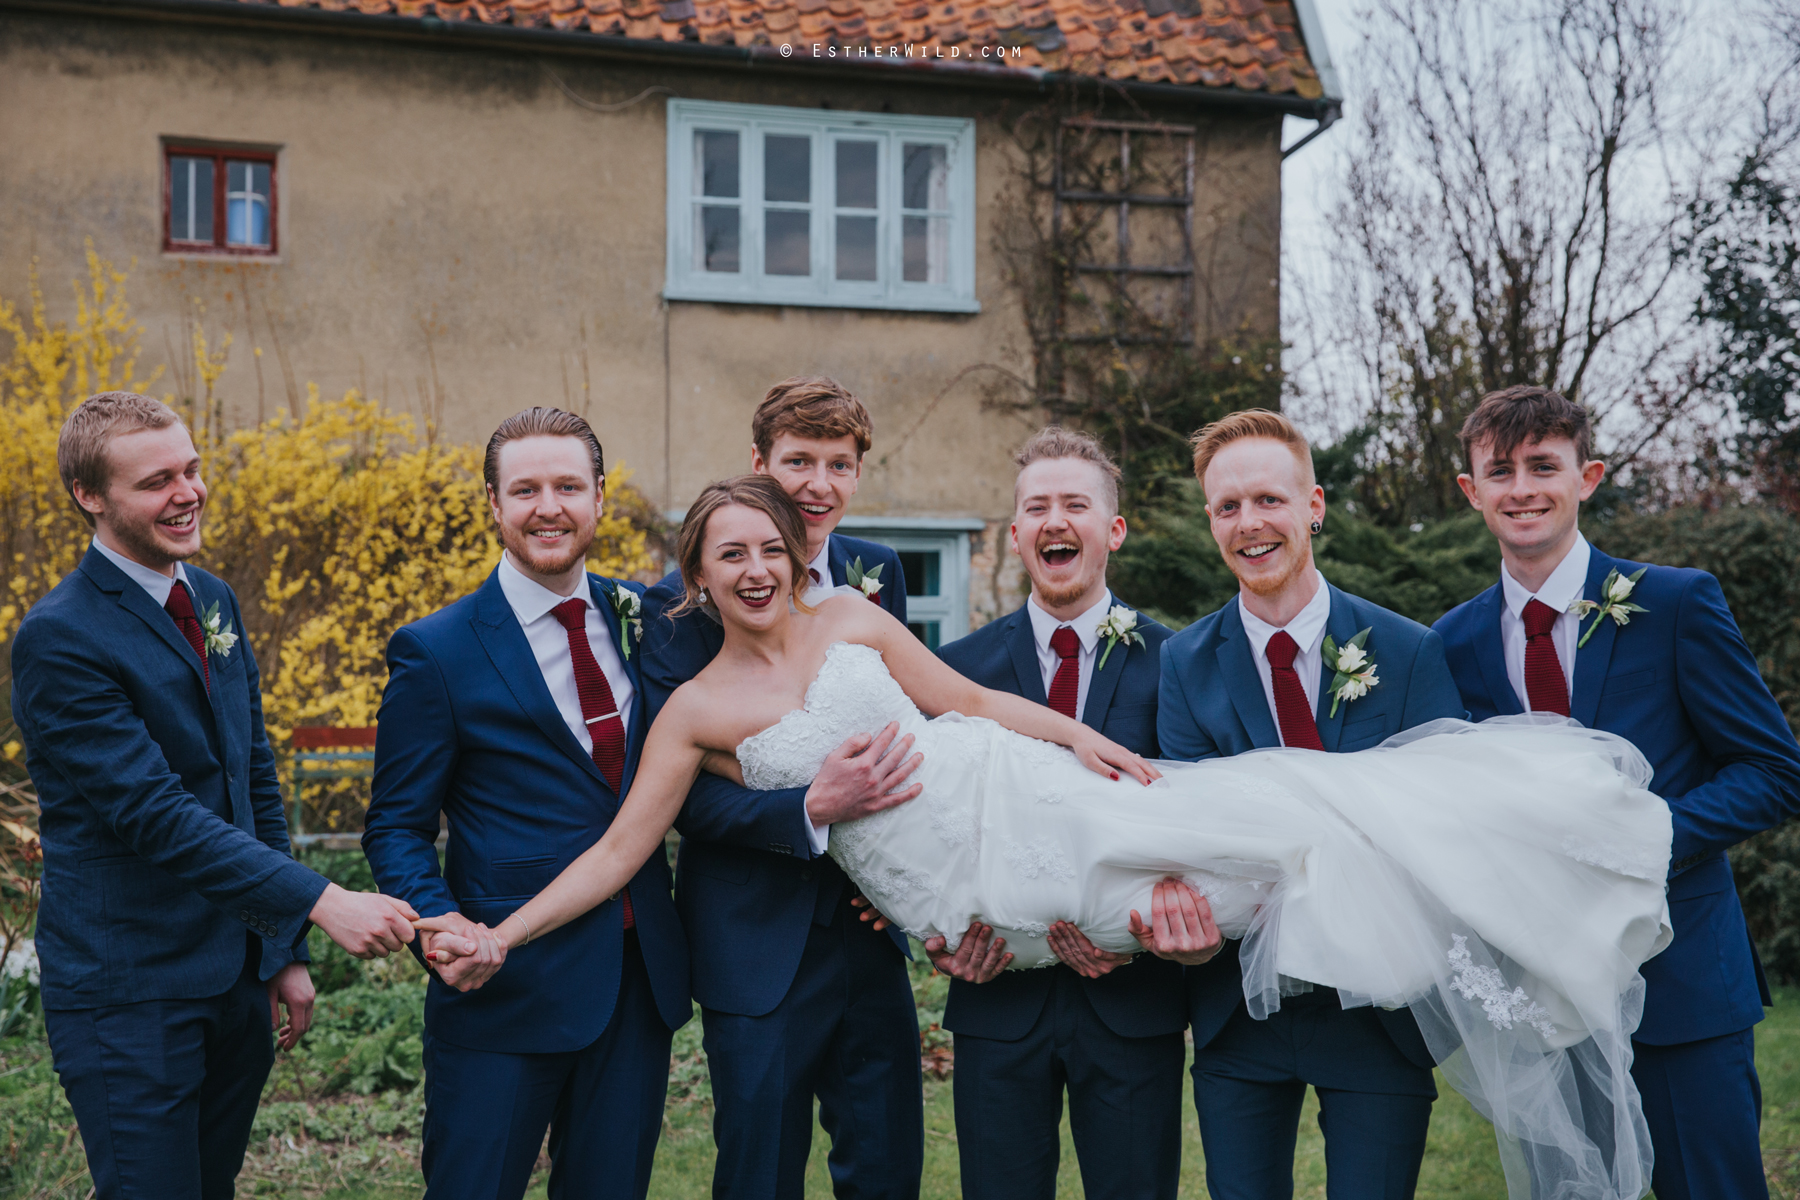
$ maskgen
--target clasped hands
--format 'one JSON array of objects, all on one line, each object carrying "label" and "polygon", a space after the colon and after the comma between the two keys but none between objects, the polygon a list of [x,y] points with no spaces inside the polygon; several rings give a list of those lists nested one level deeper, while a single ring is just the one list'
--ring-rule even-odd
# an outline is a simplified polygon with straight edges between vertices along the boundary
[{"label": "clasped hands", "polygon": [[[1131,910],[1129,928],[1143,949],[1157,956],[1186,965],[1201,965],[1217,955],[1223,944],[1206,899],[1178,878],[1160,880],[1153,889],[1150,922],[1145,922],[1137,910]],[[932,937],[923,945],[936,970],[966,982],[985,983],[997,977],[1014,958],[1005,949],[1005,938],[994,938],[992,928],[978,920],[972,923],[954,952],[949,951],[944,936]],[[1072,923],[1060,920],[1051,926],[1046,937],[1056,958],[1087,979],[1099,978],[1130,961],[1131,956],[1099,949]],[[866,909],[861,918],[882,929],[888,922],[860,895],[851,904]]]}]

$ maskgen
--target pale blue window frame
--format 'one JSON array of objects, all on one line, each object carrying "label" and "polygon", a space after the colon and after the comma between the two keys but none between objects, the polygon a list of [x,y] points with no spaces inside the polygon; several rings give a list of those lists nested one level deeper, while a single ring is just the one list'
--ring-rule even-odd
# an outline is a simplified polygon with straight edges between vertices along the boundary
[{"label": "pale blue window frame", "polygon": [[938,568],[937,586],[933,595],[916,595],[920,581],[908,579],[908,621],[911,626],[936,626],[936,649],[969,633],[970,534],[985,527],[979,520],[958,518],[846,517],[839,527],[846,534],[887,545],[899,553],[935,556]]},{"label": "pale blue window frame", "polygon": [[[715,302],[973,313],[981,310],[975,295],[975,122],[969,119],[857,113],[673,99],[668,102],[666,298]],[[928,211],[945,229],[942,280],[920,281],[905,279],[905,221],[923,216],[923,210],[903,209],[906,147],[943,147],[947,177]],[[809,202],[765,200],[764,149],[769,136],[809,138],[811,191]],[[802,276],[765,273],[764,221],[770,211],[809,212],[809,271]],[[836,146],[843,141],[877,143],[878,208],[851,210],[835,203]],[[835,258],[839,216],[867,216],[872,211],[876,221],[877,279],[839,279]],[[738,184],[736,197],[702,197],[696,139],[703,132],[737,135]],[[738,215],[737,271],[706,270],[697,253],[702,207],[734,208]]]}]

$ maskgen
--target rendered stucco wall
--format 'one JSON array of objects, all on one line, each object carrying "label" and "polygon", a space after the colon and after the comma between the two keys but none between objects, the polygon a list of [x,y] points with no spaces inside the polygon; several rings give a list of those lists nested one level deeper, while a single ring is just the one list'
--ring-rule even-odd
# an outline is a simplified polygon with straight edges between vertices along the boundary
[{"label": "rendered stucco wall", "polygon": [[[746,468],[749,413],[771,381],[799,372],[835,375],[868,402],[878,434],[855,510],[860,515],[977,517],[1000,524],[977,538],[970,599],[974,625],[1017,603],[1017,562],[1004,549],[1012,473],[1008,456],[1033,422],[981,406],[998,368],[1030,378],[1030,348],[1020,310],[991,249],[991,232],[1017,171],[998,123],[1007,94],[929,83],[657,66],[271,30],[59,16],[0,10],[0,296],[22,303],[34,256],[54,318],[73,315],[67,280],[83,271],[83,240],[122,267],[136,260],[129,286],[148,365],[169,364],[154,393],[173,390],[193,319],[234,338],[221,388],[229,421],[247,423],[303,400],[308,382],[329,396],[356,386],[409,410],[440,414],[445,436],[479,441],[503,415],[537,402],[584,410],[654,503],[679,509],[700,485]],[[981,314],[941,315],[663,301],[665,104],[666,94],[727,101],[977,117],[977,292]],[[1159,113],[1203,127],[1195,235],[1216,322],[1265,334],[1277,329],[1278,117]],[[161,252],[161,144],[167,136],[280,147],[280,261],[244,263]],[[617,113],[595,113],[570,100],[549,71],[584,98],[611,104],[663,87]]]}]

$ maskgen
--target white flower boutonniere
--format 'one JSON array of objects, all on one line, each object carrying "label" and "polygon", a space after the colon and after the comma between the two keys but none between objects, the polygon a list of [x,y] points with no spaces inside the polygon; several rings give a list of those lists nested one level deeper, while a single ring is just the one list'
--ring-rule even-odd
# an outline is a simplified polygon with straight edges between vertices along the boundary
[{"label": "white flower boutonniere", "polygon": [[224,623],[219,611],[220,605],[216,599],[201,617],[201,624],[204,636],[204,644],[208,654],[216,654],[222,658],[228,658],[240,637]]},{"label": "white flower boutonniere", "polygon": [[1603,581],[1600,590],[1603,601],[1579,599],[1571,603],[1568,611],[1584,619],[1590,612],[1595,614],[1594,620],[1578,640],[1577,649],[1583,648],[1605,617],[1610,617],[1620,626],[1628,624],[1632,613],[1641,613],[1649,610],[1629,601],[1637,583],[1649,568],[1644,567],[1629,576],[1622,576],[1616,568],[1610,571]]},{"label": "white flower boutonniere", "polygon": [[847,566],[846,574],[849,585],[858,588],[869,600],[879,603],[879,593],[883,584],[879,577],[886,564],[879,564],[865,571],[859,555]]},{"label": "white flower boutonniere", "polygon": [[1333,702],[1328,718],[1334,718],[1340,704],[1360,699],[1381,682],[1376,674],[1377,665],[1369,659],[1365,645],[1373,629],[1369,626],[1340,647],[1327,634],[1322,645],[1322,658],[1335,672],[1330,686]]},{"label": "white flower boutonniere", "polygon": [[1097,628],[1097,636],[1106,639],[1106,645],[1096,669],[1103,669],[1113,647],[1122,640],[1128,644],[1144,645],[1143,635],[1135,630],[1138,614],[1122,605],[1114,605]]},{"label": "white flower boutonniere", "polygon": [[610,598],[614,614],[619,623],[619,639],[623,658],[629,659],[634,638],[640,642],[642,637],[641,598],[637,593],[620,586],[616,586]]}]

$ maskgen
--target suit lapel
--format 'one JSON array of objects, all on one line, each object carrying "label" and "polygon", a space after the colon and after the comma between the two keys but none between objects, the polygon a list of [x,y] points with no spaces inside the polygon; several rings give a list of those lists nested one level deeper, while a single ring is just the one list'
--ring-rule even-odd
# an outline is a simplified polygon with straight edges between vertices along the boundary
[{"label": "suit lapel", "polygon": [[[102,590],[117,594],[119,605],[141,620],[176,654],[188,664],[208,701],[216,726],[220,715],[216,698],[210,695],[202,663],[167,611],[156,604],[144,587],[134,581],[96,550],[90,549],[80,567]],[[195,591],[196,609],[203,611],[206,604]]]},{"label": "suit lapel", "polygon": [[1048,701],[1043,682],[1031,620],[1026,608],[1022,606],[1006,619],[1010,624],[1006,631],[1004,640],[1016,674],[1019,695],[1040,705],[1047,705]]},{"label": "suit lapel", "polygon": [[1501,614],[1504,607],[1503,587],[1497,584],[1474,601],[1477,626],[1474,642],[1475,657],[1497,715],[1519,715],[1525,711],[1512,685],[1506,668],[1501,631]]},{"label": "suit lapel", "polygon": [[583,767],[602,787],[611,790],[589,753],[583,750],[556,707],[528,641],[499,584],[496,570],[478,593],[477,612],[470,625],[504,683],[522,709],[554,745]]},{"label": "suit lapel", "polygon": [[[1094,671],[1091,678],[1082,716],[1083,723],[1098,731],[1102,730],[1111,704],[1135,647],[1123,640],[1114,646],[1108,656],[1104,637],[1097,647]],[[1104,656],[1107,660],[1103,669],[1100,661]]]},{"label": "suit lapel", "polygon": [[1227,686],[1227,693],[1254,748],[1280,747],[1281,742],[1242,622],[1238,602],[1234,597],[1221,615],[1219,627],[1220,642],[1216,650],[1217,661]]},{"label": "suit lapel", "polygon": [[848,584],[847,576],[848,558],[839,539],[833,534],[828,536],[827,551],[828,564],[831,577],[829,583],[833,586],[844,586]]},{"label": "suit lapel", "polygon": [[627,731],[627,754],[621,773],[621,791],[628,791],[638,762],[647,731],[644,727],[644,688],[641,675],[641,655],[636,644],[626,647],[621,640],[620,621],[613,606],[613,598],[621,586],[618,581],[589,573],[589,581],[593,600],[602,616],[602,623],[620,657],[633,688],[633,696]]},{"label": "suit lapel", "polygon": [[[1348,705],[1338,703],[1335,716],[1330,716],[1333,706],[1330,685],[1336,673],[1332,665],[1322,660],[1315,721],[1325,752],[1337,752],[1340,743],[1343,725],[1348,712]],[[1340,648],[1360,631],[1346,594],[1326,582],[1329,592],[1330,602],[1326,632]],[[1376,660],[1381,648],[1370,644],[1367,648],[1371,660]]]},{"label": "suit lapel", "polygon": [[[1585,726],[1594,728],[1599,700],[1609,668],[1618,626],[1609,618],[1602,618],[1585,646],[1576,650],[1571,716]],[[1598,602],[1602,600],[1601,586],[1608,573],[1619,565],[1617,561],[1590,547],[1590,560],[1583,597]],[[1579,627],[1584,629],[1596,618],[1589,616]]]}]

